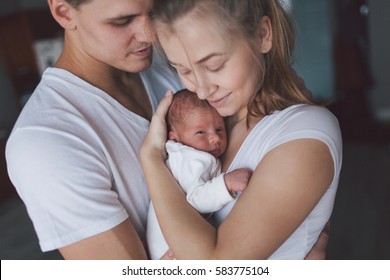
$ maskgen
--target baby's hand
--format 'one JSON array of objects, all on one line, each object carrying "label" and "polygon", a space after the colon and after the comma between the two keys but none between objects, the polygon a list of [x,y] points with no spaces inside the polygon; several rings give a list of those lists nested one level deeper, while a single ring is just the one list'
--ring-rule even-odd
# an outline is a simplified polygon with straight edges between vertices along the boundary
[{"label": "baby's hand", "polygon": [[246,168],[241,168],[225,174],[224,177],[225,183],[228,189],[231,193],[244,191],[243,190],[247,187],[247,185],[252,174],[252,171]]}]

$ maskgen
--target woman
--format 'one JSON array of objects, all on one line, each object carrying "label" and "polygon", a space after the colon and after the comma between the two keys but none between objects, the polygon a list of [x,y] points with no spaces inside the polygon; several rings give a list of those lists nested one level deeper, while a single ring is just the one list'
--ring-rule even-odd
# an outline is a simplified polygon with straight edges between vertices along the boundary
[{"label": "woman", "polygon": [[216,213],[216,228],[210,225],[185,201],[185,197],[164,163],[166,155],[164,145],[166,138],[165,115],[172,98],[171,93],[162,101],[152,121],[150,130],[141,150],[141,160],[151,196],[160,224],[171,250],[177,259],[303,259],[314,244],[331,215],[341,167],[342,143],[338,122],[328,110],[316,104],[300,87],[300,82],[290,64],[290,56],[294,42],[293,29],[288,17],[277,0],[252,1],[230,0],[188,0],[182,1],[164,0],[154,2],[154,17],[158,40],[169,62],[177,71],[186,87],[197,94],[199,98],[207,100],[222,116],[226,117],[229,143],[223,159],[223,171],[246,167],[254,171],[246,190],[232,203]]}]

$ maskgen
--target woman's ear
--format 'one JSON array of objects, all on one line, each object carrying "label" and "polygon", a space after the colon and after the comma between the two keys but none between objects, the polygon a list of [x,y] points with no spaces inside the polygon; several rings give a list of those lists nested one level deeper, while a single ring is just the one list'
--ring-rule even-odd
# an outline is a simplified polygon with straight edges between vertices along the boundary
[{"label": "woman's ear", "polygon": [[65,29],[72,30],[76,29],[76,25],[73,18],[73,11],[74,9],[70,4],[63,0],[48,0],[48,2],[52,15],[57,22]]},{"label": "woman's ear", "polygon": [[272,46],[273,39],[272,26],[271,20],[268,16],[264,16],[261,21],[259,29],[260,43],[260,50],[263,54],[267,53],[271,50]]}]

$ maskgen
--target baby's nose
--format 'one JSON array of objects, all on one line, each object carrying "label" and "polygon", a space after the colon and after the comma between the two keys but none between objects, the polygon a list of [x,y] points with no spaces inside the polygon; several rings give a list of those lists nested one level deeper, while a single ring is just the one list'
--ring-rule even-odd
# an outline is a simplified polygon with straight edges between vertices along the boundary
[{"label": "baby's nose", "polygon": [[217,143],[221,141],[221,139],[219,135],[215,133],[211,135],[210,138],[210,142],[214,144],[215,143]]}]

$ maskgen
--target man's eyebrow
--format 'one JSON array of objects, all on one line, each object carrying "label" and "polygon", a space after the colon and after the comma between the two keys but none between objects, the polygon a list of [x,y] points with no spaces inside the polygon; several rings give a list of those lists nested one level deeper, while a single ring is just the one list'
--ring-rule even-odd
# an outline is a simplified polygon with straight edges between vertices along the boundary
[{"label": "man's eyebrow", "polygon": [[105,21],[112,21],[119,20],[130,19],[134,18],[138,16],[138,14],[130,14],[128,15],[121,15],[110,18],[109,18]]}]

